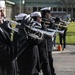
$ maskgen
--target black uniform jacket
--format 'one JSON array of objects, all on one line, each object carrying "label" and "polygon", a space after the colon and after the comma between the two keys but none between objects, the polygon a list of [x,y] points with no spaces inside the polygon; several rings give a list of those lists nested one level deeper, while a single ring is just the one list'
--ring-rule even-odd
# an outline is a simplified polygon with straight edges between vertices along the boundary
[{"label": "black uniform jacket", "polygon": [[12,55],[13,51],[12,44],[9,37],[8,33],[3,29],[0,27],[0,61],[1,63],[6,62],[10,62],[12,59]]},{"label": "black uniform jacket", "polygon": [[[48,24],[44,23],[45,24],[42,24],[43,29],[47,31],[47,28],[54,29],[55,29],[54,23],[53,19],[48,20],[47,18],[43,18],[43,20],[42,18],[43,22],[48,22]],[[47,42],[47,46],[48,52],[52,52],[53,41],[52,40],[51,36],[49,36],[45,35],[45,38]]]},{"label": "black uniform jacket", "polygon": [[4,23],[0,26],[6,31],[7,31],[8,34],[10,38],[11,36],[11,34],[12,30],[8,28],[8,21],[4,21]]},{"label": "black uniform jacket", "polygon": [[[17,56],[16,54],[19,71],[19,74],[22,75],[26,75],[24,74],[29,75],[33,74],[38,73],[39,69],[39,58],[38,51],[37,42],[38,40],[31,37],[26,35],[24,31],[25,30],[21,30],[22,29],[24,28],[21,28],[20,30],[19,34],[15,33],[18,34],[13,37],[15,38],[13,39],[17,41],[14,43],[17,43],[16,47],[17,45],[17,54],[16,52]],[[19,37],[17,38],[14,37]],[[27,38],[25,37],[27,36]]]}]

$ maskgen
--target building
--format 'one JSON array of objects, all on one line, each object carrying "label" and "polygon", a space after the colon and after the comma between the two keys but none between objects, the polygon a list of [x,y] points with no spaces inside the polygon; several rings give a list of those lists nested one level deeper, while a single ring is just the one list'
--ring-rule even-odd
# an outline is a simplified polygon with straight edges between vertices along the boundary
[{"label": "building", "polygon": [[[61,2],[61,0],[9,0],[15,2],[15,7],[14,10],[16,10],[15,12],[15,16],[16,14],[21,13],[21,12],[30,13],[34,11],[40,11],[41,8],[43,7],[52,7],[52,11],[54,16],[58,16],[58,15],[64,19],[65,15],[68,14],[68,13],[74,16],[73,17],[75,17],[74,13],[75,14],[75,8],[73,7],[73,11],[71,12],[71,8],[68,6],[68,8],[66,9],[63,3]],[[72,4],[71,5],[72,5]],[[17,10],[16,9],[17,9]]]},{"label": "building", "polygon": [[15,3],[10,1],[6,1],[5,3],[6,7],[6,17],[9,19],[13,18],[14,14],[13,9],[14,9]]}]

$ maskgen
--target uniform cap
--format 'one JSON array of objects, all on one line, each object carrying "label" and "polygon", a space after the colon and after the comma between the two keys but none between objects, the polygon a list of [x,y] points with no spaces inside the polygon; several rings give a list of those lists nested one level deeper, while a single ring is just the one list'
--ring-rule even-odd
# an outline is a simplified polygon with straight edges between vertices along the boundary
[{"label": "uniform cap", "polygon": [[39,12],[33,12],[32,14],[31,12],[31,17],[37,17],[37,16],[41,17],[41,13]]},{"label": "uniform cap", "polygon": [[5,8],[5,1],[0,1],[0,8]]},{"label": "uniform cap", "polygon": [[24,13],[21,13],[19,14],[16,16],[15,15],[16,20],[23,20],[23,17],[28,15]]},{"label": "uniform cap", "polygon": [[41,11],[46,11],[44,10],[49,11],[51,10],[51,7],[44,7],[46,8],[42,8]]}]

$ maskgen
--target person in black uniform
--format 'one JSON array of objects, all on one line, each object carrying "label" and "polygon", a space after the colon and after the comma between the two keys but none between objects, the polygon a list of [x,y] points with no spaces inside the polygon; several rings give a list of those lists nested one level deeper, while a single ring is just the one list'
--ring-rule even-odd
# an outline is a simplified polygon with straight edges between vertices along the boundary
[{"label": "person in black uniform", "polygon": [[61,30],[64,30],[64,34],[60,34],[59,32],[59,40],[62,47],[62,50],[65,50],[66,46],[66,37],[67,27],[63,28],[65,27],[62,27]]},{"label": "person in black uniform", "polygon": [[[18,42],[21,37],[22,37],[19,33],[14,31],[13,35],[13,39],[14,51],[14,59],[16,57],[19,49],[17,46],[20,44]],[[25,13],[21,13],[15,16],[15,18],[16,22],[21,23],[24,16],[26,16],[26,14]],[[20,27],[18,26],[20,25],[16,25],[16,28]]]},{"label": "person in black uniform", "polygon": [[64,33],[63,34],[59,33],[59,40],[61,47],[62,45],[62,50],[65,50],[66,46],[66,39],[67,27],[65,23],[66,22],[63,22],[60,18],[60,23],[62,27],[59,27],[60,30],[64,30]]},{"label": "person in black uniform", "polygon": [[[41,65],[40,71],[42,68],[43,75],[51,75],[51,71],[49,65],[48,53],[47,46],[47,42],[45,38],[43,37],[41,41],[38,45],[39,54],[40,60],[40,67]],[[44,30],[44,28],[41,24],[42,20],[42,17],[40,12],[35,12],[31,13],[31,16],[34,20],[35,25],[33,27]]]},{"label": "person in black uniform", "polygon": [[12,55],[13,51],[13,48],[12,43],[8,34],[1,26],[5,24],[3,21],[2,16],[3,18],[3,13],[1,8],[0,10],[0,66],[1,70],[0,68],[1,72],[0,70],[0,75],[13,75],[12,66],[13,54]]},{"label": "person in black uniform", "polygon": [[[43,8],[41,9],[42,19],[44,23],[46,21],[50,23],[46,25],[45,23],[44,25],[45,27],[48,28],[46,27],[54,29],[55,28],[54,23],[53,19],[52,21],[51,12],[51,7],[45,7],[47,8]],[[46,37],[47,43],[48,55],[49,63],[51,71],[51,73],[52,75],[56,75],[55,70],[53,64],[52,51],[53,46],[53,42],[51,37],[48,36]],[[48,29],[46,29],[46,30],[47,30]]]},{"label": "person in black uniform", "polygon": [[61,24],[61,26],[58,26],[59,31],[60,30],[64,30],[64,31],[63,35],[62,33],[59,33],[59,40],[61,47],[62,45],[62,50],[65,50],[66,46],[66,38],[67,26],[66,27],[65,22],[62,21],[60,17],[57,16],[55,19],[55,23],[57,24]]},{"label": "person in black uniform", "polygon": [[[13,40],[16,45],[17,43],[16,48],[17,46],[17,51],[15,56],[17,57],[17,61],[19,72],[18,70],[19,75],[26,75],[24,74],[29,75],[38,75],[39,73],[39,56],[37,44],[37,39],[34,38],[30,36],[25,33],[25,29],[24,26],[25,28],[23,21],[23,17],[24,19],[25,14],[22,14],[22,13],[17,16],[15,17],[19,19],[17,21],[21,23],[23,23],[19,26],[16,27],[19,29],[19,32],[14,35],[14,39]],[[15,39],[16,41],[17,42],[14,41]],[[16,38],[17,37],[19,38]]]}]

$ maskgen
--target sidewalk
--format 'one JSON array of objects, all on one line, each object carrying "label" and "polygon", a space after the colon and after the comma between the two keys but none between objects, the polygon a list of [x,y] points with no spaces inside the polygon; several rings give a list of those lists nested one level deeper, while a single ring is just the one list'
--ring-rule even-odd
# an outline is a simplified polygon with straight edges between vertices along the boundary
[{"label": "sidewalk", "polygon": [[75,52],[75,45],[67,45],[65,50],[60,51],[58,50],[53,50],[52,53],[64,53],[71,52]]},{"label": "sidewalk", "polygon": [[[67,45],[66,50],[62,51],[53,50],[52,54],[53,52],[53,57],[54,63],[53,61],[56,75],[75,75],[75,45]],[[43,75],[41,71],[40,75]]]},{"label": "sidewalk", "polygon": [[56,75],[75,75],[75,46],[73,45],[67,45],[66,50],[59,52],[61,51],[53,51],[53,54],[54,64]]}]

